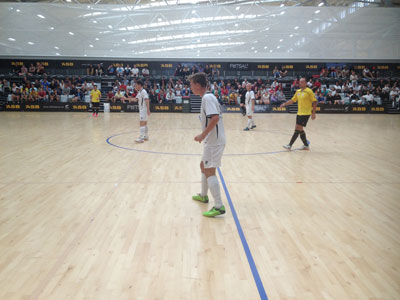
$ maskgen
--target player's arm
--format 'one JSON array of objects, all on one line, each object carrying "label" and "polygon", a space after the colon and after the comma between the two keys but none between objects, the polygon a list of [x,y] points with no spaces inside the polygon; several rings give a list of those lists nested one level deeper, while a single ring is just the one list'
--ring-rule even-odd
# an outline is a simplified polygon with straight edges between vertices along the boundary
[{"label": "player's arm", "polygon": [[147,114],[149,117],[151,113],[150,112],[150,102],[148,98],[146,98],[145,100],[146,102],[147,110]]},{"label": "player's arm", "polygon": [[202,133],[194,138],[194,139],[200,143],[201,143],[205,138],[217,124],[219,120],[219,115],[217,114],[213,115],[211,115],[211,118],[210,118],[207,126]]},{"label": "player's arm", "polygon": [[292,104],[297,101],[297,91],[292,98],[292,99],[288,101],[281,104],[280,107],[284,107]]},{"label": "player's arm", "polygon": [[314,97],[312,104],[312,114],[311,118],[313,121],[316,117],[316,113],[315,115],[316,111],[317,103],[315,96],[316,95],[313,95]]},{"label": "player's arm", "polygon": [[255,99],[254,95],[251,99],[252,108],[251,108],[254,113],[255,107]]}]

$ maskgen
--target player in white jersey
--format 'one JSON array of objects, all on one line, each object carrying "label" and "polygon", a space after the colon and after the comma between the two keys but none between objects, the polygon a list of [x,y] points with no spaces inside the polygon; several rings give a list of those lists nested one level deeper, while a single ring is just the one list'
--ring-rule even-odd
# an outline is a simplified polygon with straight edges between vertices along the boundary
[{"label": "player in white jersey", "polygon": [[137,96],[139,108],[140,124],[140,136],[134,141],[137,143],[142,143],[145,141],[149,140],[147,122],[150,115],[150,107],[149,98],[147,92],[143,87],[143,82],[140,80],[138,80],[135,87],[138,93]]},{"label": "player in white jersey", "polygon": [[226,142],[224,127],[222,119],[221,107],[218,101],[212,93],[207,93],[207,79],[205,73],[196,73],[189,77],[193,93],[202,97],[200,120],[202,125],[202,133],[196,136],[194,140],[204,144],[203,156],[200,165],[202,175],[201,184],[202,188],[201,193],[192,197],[192,199],[205,203],[209,202],[207,194],[209,188],[214,200],[215,204],[209,211],[203,212],[203,216],[210,217],[214,217],[220,215],[225,214],[225,208],[222,203],[219,183],[216,174],[216,168],[221,166],[221,161]]},{"label": "player in white jersey", "polygon": [[247,128],[244,128],[244,131],[248,131],[251,129],[252,129],[256,128],[256,125],[255,125],[253,116],[255,107],[255,96],[253,90],[252,92],[252,87],[251,83],[247,83],[246,86],[247,91],[245,97],[246,114],[248,118]]}]

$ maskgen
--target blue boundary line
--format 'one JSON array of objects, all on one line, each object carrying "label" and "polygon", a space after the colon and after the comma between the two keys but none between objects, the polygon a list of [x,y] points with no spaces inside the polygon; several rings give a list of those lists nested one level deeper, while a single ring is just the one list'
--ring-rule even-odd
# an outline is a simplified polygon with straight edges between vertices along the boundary
[{"label": "blue boundary line", "polygon": [[254,261],[249,247],[242,229],[240,222],[238,218],[232,201],[220,168],[217,168],[227,198],[239,235],[245,252],[248,260],[249,265],[253,275],[261,300],[268,300],[268,298]]}]

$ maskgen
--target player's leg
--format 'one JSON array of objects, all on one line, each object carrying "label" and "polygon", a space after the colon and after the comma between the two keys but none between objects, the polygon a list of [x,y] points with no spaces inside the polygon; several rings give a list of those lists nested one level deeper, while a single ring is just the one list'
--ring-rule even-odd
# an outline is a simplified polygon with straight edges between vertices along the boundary
[{"label": "player's leg", "polygon": [[193,200],[199,201],[203,203],[208,203],[209,199],[208,198],[207,192],[208,194],[208,182],[204,172],[204,164],[202,160],[200,164],[201,174],[201,193],[198,194],[193,196],[192,197]]},{"label": "player's leg", "polygon": [[295,130],[289,143],[289,144],[282,146],[286,149],[290,150],[294,143],[297,139],[301,132],[302,130],[303,132],[303,126],[299,124],[300,122],[300,117],[298,114],[296,118],[296,123]]},{"label": "player's leg", "polygon": [[147,141],[149,140],[148,129],[147,121],[145,121],[144,124],[145,129],[144,140]]},{"label": "player's leg", "polygon": [[299,134],[301,139],[303,143],[303,146],[299,149],[304,150],[309,150],[309,142],[307,141],[306,134],[304,130],[304,127],[306,127],[308,121],[310,116],[301,116],[302,118],[301,122],[301,126],[299,125],[300,134]]},{"label": "player's leg", "polygon": [[216,168],[220,166],[223,153],[225,145],[218,146],[209,147],[209,149],[205,148],[205,153],[207,150],[208,157],[205,156],[206,160],[203,159],[204,165],[204,173],[207,179],[208,187],[214,200],[214,204],[213,208],[208,211],[203,213],[203,216],[210,217],[214,217],[225,213],[225,208],[223,205],[221,195],[220,187],[216,173]]},{"label": "player's leg", "polygon": [[[144,121],[140,120],[140,133],[139,137],[134,141],[137,143],[142,143],[144,142],[145,132],[145,127],[146,121]],[[142,116],[139,117],[142,119]]]}]

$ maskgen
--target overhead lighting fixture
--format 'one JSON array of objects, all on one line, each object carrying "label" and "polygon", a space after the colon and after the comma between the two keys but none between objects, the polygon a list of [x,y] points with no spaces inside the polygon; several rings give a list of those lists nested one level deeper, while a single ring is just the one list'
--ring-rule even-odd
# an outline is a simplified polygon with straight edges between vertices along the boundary
[{"label": "overhead lighting fixture", "polygon": [[271,53],[274,51],[272,50],[268,51]]},{"label": "overhead lighting fixture", "polygon": [[299,29],[299,26],[295,26],[294,28],[295,30]]},{"label": "overhead lighting fixture", "polygon": [[220,51],[218,54],[219,55],[221,55]]},{"label": "overhead lighting fixture", "polygon": [[98,22],[95,20],[93,20],[93,23],[96,24]]},{"label": "overhead lighting fixture", "polygon": [[254,47],[251,47],[251,50],[254,50]]},{"label": "overhead lighting fixture", "polygon": [[312,20],[310,20],[306,22],[309,24],[312,23]]},{"label": "overhead lighting fixture", "polygon": [[238,5],[236,8],[237,12],[240,8]]},{"label": "overhead lighting fixture", "polygon": [[283,40],[284,39],[280,39],[279,42],[282,42]]},{"label": "overhead lighting fixture", "polygon": [[235,27],[238,27],[238,24],[236,22]]},{"label": "overhead lighting fixture", "polygon": [[324,5],[324,3],[322,1],[318,6],[320,7]]},{"label": "overhead lighting fixture", "polygon": [[93,48],[94,46],[93,45],[89,45],[89,47]]},{"label": "overhead lighting fixture", "polygon": [[320,11],[321,10],[317,10],[316,9],[315,14],[318,14]]},{"label": "overhead lighting fixture", "polygon": [[283,2],[280,6],[280,7],[284,7],[285,5]]},{"label": "overhead lighting fixture", "polygon": [[254,53],[257,53],[259,51],[255,50]]},{"label": "overhead lighting fixture", "polygon": [[55,46],[54,48],[58,50],[59,50],[59,47]]},{"label": "overhead lighting fixture", "polygon": [[267,28],[265,30],[267,31],[271,28]]},{"label": "overhead lighting fixture", "polygon": [[74,35],[74,33],[73,32],[69,32],[70,35]]},{"label": "overhead lighting fixture", "polygon": [[290,37],[293,37],[295,35],[291,34]]},{"label": "overhead lighting fixture", "polygon": [[55,54],[58,56],[61,54],[57,53]]},{"label": "overhead lighting fixture", "polygon": [[71,2],[73,0],[66,0],[66,2]]},{"label": "overhead lighting fixture", "polygon": [[163,20],[160,18],[158,18],[158,22],[161,22]]},{"label": "overhead lighting fixture", "polygon": [[20,12],[19,8],[18,10],[17,8],[16,12]]},{"label": "overhead lighting fixture", "polygon": [[100,38],[95,38],[96,41],[100,40],[98,39]]},{"label": "overhead lighting fixture", "polygon": [[36,15],[40,18],[44,19],[45,17],[42,15],[40,14]]},{"label": "overhead lighting fixture", "polygon": [[35,44],[32,42],[28,42],[28,44],[33,45]]},{"label": "overhead lighting fixture", "polygon": [[9,41],[17,41],[13,38],[8,38]]},{"label": "overhead lighting fixture", "polygon": [[195,14],[196,12],[196,10],[192,10],[192,14]]},{"label": "overhead lighting fixture", "polygon": [[126,42],[126,40],[124,39],[122,39],[122,42]]},{"label": "overhead lighting fixture", "polygon": [[84,54],[85,58],[87,55],[88,54]]},{"label": "overhead lighting fixture", "polygon": [[267,49],[269,47],[265,46],[264,49]]},{"label": "overhead lighting fixture", "polygon": [[279,14],[282,15],[286,14],[285,13],[285,11],[283,11]]},{"label": "overhead lighting fixture", "polygon": [[50,30],[54,30],[54,27],[50,27]]},{"label": "overhead lighting fixture", "polygon": [[281,46],[277,46],[277,49],[281,48],[279,47]]},{"label": "overhead lighting fixture", "polygon": [[108,28],[111,29],[113,28],[112,25],[108,25]]}]

